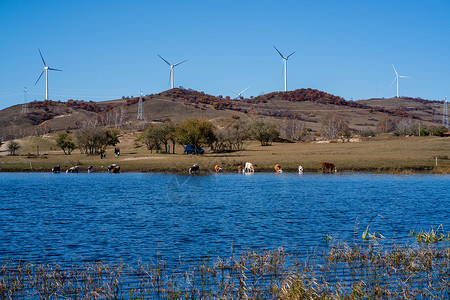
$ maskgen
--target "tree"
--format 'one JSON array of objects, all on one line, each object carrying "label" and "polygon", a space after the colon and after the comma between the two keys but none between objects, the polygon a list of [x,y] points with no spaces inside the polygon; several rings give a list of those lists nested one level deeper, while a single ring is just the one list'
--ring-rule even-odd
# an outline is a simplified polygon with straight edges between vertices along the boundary
[{"label": "tree", "polygon": [[438,136],[443,137],[445,133],[446,131],[447,133],[447,128],[444,126],[437,126],[435,127],[431,127],[429,131],[430,131],[430,134],[434,136]]},{"label": "tree", "polygon": [[262,120],[255,120],[254,122],[250,124],[249,129],[250,135],[255,139],[259,141],[260,141],[262,146],[266,146],[271,145],[272,141],[279,137],[279,132],[278,132],[275,124],[274,123],[266,122]]},{"label": "tree", "polygon": [[190,144],[200,146],[204,144],[211,146],[216,139],[214,132],[214,127],[212,123],[206,120],[199,119],[195,118],[191,118],[186,120],[179,123],[176,129],[176,137],[179,143],[184,146]]},{"label": "tree", "polygon": [[76,149],[76,145],[69,136],[66,132],[60,132],[57,137],[57,140],[56,145],[63,150],[64,154],[66,155],[70,155],[73,150]]},{"label": "tree", "polygon": [[381,120],[377,126],[377,130],[380,132],[389,133],[387,132],[392,132],[398,129],[399,122],[398,120],[388,116],[386,116],[382,121]]},{"label": "tree", "polygon": [[238,118],[236,119],[230,119],[226,120],[224,124],[218,128],[216,128],[214,132],[216,137],[213,147],[213,151],[217,152],[238,151],[242,149],[243,145],[243,141],[248,137],[247,128],[246,124]]},{"label": "tree", "polygon": [[141,141],[142,142],[146,145],[147,149],[151,151],[156,150],[157,152],[161,150],[161,143],[158,134],[156,126],[154,124],[150,124],[137,139],[137,141]]},{"label": "tree", "polygon": [[15,141],[9,141],[7,145],[7,150],[9,151],[10,155],[16,155],[18,151],[19,151],[21,147],[19,143]]},{"label": "tree", "polygon": [[119,142],[119,138],[118,131],[109,129],[105,130],[97,127],[92,128],[86,128],[79,130],[76,134],[76,138],[78,145],[78,147],[82,153],[91,154],[96,154],[103,150],[108,146],[114,146]]},{"label": "tree", "polygon": [[328,139],[334,139],[338,137],[343,137],[347,138],[351,135],[347,122],[343,119],[335,114],[333,114],[325,117],[322,121],[322,135]]}]

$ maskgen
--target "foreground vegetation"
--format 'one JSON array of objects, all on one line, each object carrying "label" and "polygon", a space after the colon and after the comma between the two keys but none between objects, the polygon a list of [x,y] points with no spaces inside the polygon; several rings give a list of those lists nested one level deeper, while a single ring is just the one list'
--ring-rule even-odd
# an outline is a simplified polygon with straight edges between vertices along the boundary
[{"label": "foreground vegetation", "polygon": [[286,252],[282,249],[275,251],[251,250],[236,257],[205,258],[198,261],[180,261],[175,265],[171,266],[160,257],[155,261],[145,264],[127,265],[122,262],[111,264],[100,262],[86,262],[65,266],[59,264],[41,263],[30,263],[19,261],[5,261],[0,266],[0,298],[5,299],[27,298],[58,299],[152,299],[156,298],[185,299],[224,299],[228,298],[251,299],[362,299],[374,298],[395,299],[448,299],[450,288],[450,247],[425,244],[392,246],[387,249],[371,245],[331,247],[329,251],[320,254],[312,253],[306,256]]}]

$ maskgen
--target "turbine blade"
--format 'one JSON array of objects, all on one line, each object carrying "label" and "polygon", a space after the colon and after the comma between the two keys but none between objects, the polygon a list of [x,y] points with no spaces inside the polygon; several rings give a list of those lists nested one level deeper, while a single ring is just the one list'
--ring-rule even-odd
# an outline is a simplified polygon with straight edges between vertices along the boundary
[{"label": "turbine blade", "polygon": [[179,65],[189,60],[185,60],[183,61],[178,63],[174,65],[174,67]]},{"label": "turbine blade", "polygon": [[273,45],[273,46],[275,49],[284,60],[284,57],[278,49]]},{"label": "turbine blade", "polygon": [[397,79],[398,81],[398,77],[395,77],[392,83],[391,82],[391,87],[395,82]]},{"label": "turbine blade", "polygon": [[39,48],[38,49],[39,52],[44,65],[45,67],[46,65],[46,64],[42,54]]},{"label": "turbine blade", "polygon": [[297,51],[295,51],[293,52],[286,57],[286,59],[287,59]]},{"label": "turbine blade", "polygon": [[36,85],[44,73],[45,72],[45,68],[41,73],[39,77],[35,83],[35,85]]},{"label": "turbine blade", "polygon": [[398,76],[398,74],[393,64],[392,65],[397,76]]},{"label": "turbine blade", "polygon": [[52,68],[49,67],[48,70],[61,71],[63,70]]},{"label": "turbine blade", "polygon": [[172,65],[166,60],[158,54],[157,54],[160,58],[170,66]]},{"label": "turbine blade", "polygon": [[250,86],[249,86],[243,90],[239,93],[239,95],[246,91]]},{"label": "turbine blade", "polygon": [[232,90],[228,89],[229,91],[237,95],[238,95],[238,93]]},{"label": "turbine blade", "polygon": [[407,76],[398,75],[400,76],[398,77],[407,78],[411,78],[413,77]]}]

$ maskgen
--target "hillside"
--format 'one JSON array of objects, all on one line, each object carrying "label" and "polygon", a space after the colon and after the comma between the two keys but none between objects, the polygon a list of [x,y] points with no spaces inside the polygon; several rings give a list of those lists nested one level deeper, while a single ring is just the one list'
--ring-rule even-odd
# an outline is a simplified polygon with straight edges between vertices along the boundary
[{"label": "hillside", "polygon": [[[336,114],[347,121],[351,129],[358,130],[375,129],[378,123],[387,116],[395,118],[412,118],[428,126],[439,125],[442,118],[442,102],[411,98],[374,99],[354,101],[347,101],[342,98],[321,91],[310,89],[303,89],[287,92],[275,92],[248,99],[244,98],[237,100],[215,96],[192,90],[180,89],[173,89],[160,93],[144,97],[144,112],[145,120],[137,120],[138,98],[123,99],[99,102],[93,102],[79,101],[70,99],[66,102],[54,101],[36,101],[29,103],[29,114],[21,114],[21,105],[16,105],[0,111],[0,134],[3,139],[13,138],[51,131],[72,130],[79,128],[86,123],[102,126],[120,127],[126,129],[141,129],[149,122],[167,119],[178,122],[191,117],[198,117],[208,119],[239,117],[244,120],[259,117],[277,121],[285,119],[293,119],[303,121],[306,128],[310,128],[314,131],[320,131],[322,120],[332,114]],[[439,114],[435,116],[436,107]]]}]

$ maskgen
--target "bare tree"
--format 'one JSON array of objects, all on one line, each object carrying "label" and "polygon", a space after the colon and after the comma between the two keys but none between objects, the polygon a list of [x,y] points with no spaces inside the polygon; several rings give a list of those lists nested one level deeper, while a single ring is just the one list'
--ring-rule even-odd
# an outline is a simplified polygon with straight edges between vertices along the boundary
[{"label": "bare tree", "polygon": [[306,130],[305,127],[305,123],[299,120],[291,119],[286,119],[286,117],[283,121],[277,124],[277,130],[279,131],[280,135],[281,138],[293,141],[298,141],[302,139],[302,136]]},{"label": "bare tree", "polygon": [[334,139],[343,136],[345,137],[350,135],[350,133],[349,128],[347,123],[344,119],[334,114],[325,117],[322,121],[322,136],[323,136],[328,139]]}]

